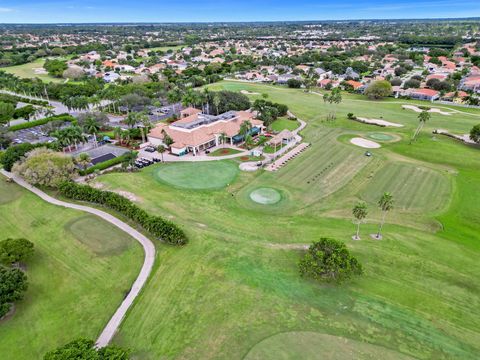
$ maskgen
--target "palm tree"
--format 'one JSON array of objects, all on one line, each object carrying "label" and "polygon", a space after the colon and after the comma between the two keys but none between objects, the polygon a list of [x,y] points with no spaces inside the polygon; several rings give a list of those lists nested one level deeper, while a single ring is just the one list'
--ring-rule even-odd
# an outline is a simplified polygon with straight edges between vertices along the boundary
[{"label": "palm tree", "polygon": [[117,126],[117,127],[114,128],[113,131],[114,136],[117,141],[121,140],[121,136],[122,130],[121,128]]},{"label": "palm tree", "polygon": [[164,145],[159,145],[156,150],[161,154],[162,162],[164,161],[163,156],[164,152],[165,154],[166,148]]},{"label": "palm tree", "polygon": [[367,206],[364,202],[360,202],[356,204],[352,210],[352,212],[357,224],[357,229],[356,234],[354,237],[355,240],[360,240],[359,234],[360,226],[361,222],[365,219],[368,213]]},{"label": "palm tree", "polygon": [[245,145],[247,149],[251,149],[251,148],[254,144],[252,136],[249,134],[247,134],[245,138]]},{"label": "palm tree", "polygon": [[222,132],[219,137],[220,142],[224,145],[222,146],[225,147],[225,145],[227,138],[227,134],[224,132]]},{"label": "palm tree", "polygon": [[85,170],[89,164],[90,164],[91,160],[90,156],[86,153],[81,153],[76,159],[76,163],[83,169],[81,170]]},{"label": "palm tree", "polygon": [[167,99],[170,104],[173,104],[173,112],[176,113],[176,104],[182,100],[182,95],[181,90],[177,87],[175,87],[167,93]]},{"label": "palm tree", "polygon": [[376,235],[374,236],[378,239],[381,239],[381,233],[385,220],[388,211],[392,210],[394,202],[393,195],[388,192],[385,192],[380,199],[378,203],[378,205],[382,211],[383,212],[381,224],[380,223],[379,229]]},{"label": "palm tree", "polygon": [[141,129],[142,140],[144,144],[146,141],[146,137],[152,126],[150,119],[147,114],[143,113],[140,113],[138,116],[138,120],[139,120],[141,124],[140,131]]},{"label": "palm tree", "polygon": [[93,134],[95,143],[95,146],[97,146],[97,138],[96,134],[98,133],[100,129],[100,125],[96,119],[94,117],[90,116],[85,120],[84,129],[84,131],[89,134]]},{"label": "palm tree", "polygon": [[250,130],[252,126],[250,122],[246,120],[247,121],[242,122],[242,125],[241,123],[239,132],[242,136],[243,134],[243,138],[246,139],[246,137]]},{"label": "palm tree", "polygon": [[129,113],[127,117],[126,117],[124,121],[126,125],[127,125],[131,128],[132,128],[136,125],[138,121],[137,114],[135,113]]},{"label": "palm tree", "polygon": [[216,113],[217,116],[219,113],[219,107],[221,103],[221,100],[218,94],[215,93],[213,96],[213,103],[215,107]]},{"label": "palm tree", "polygon": [[416,130],[412,139],[412,141],[415,141],[417,136],[420,132],[424,125],[429,119],[430,121],[431,116],[429,112],[424,110],[418,116],[419,124]]},{"label": "palm tree", "polygon": [[46,108],[45,112],[44,113],[45,117],[50,117],[55,115],[55,112],[51,109],[53,108]]}]

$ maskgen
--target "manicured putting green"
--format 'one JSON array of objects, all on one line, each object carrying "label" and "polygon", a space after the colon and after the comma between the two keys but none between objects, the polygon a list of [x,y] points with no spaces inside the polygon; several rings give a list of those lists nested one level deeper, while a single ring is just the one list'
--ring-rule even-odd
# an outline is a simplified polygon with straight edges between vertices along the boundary
[{"label": "manicured putting green", "polygon": [[268,188],[264,187],[263,188],[259,188],[255,190],[250,193],[250,199],[255,202],[261,204],[266,205],[270,205],[278,203],[281,199],[281,194],[276,190],[272,188]]},{"label": "manicured putting green", "polygon": [[200,190],[205,189],[217,189],[222,188],[233,182],[239,170],[236,163],[228,161],[205,161],[201,162],[184,162],[172,163],[161,166],[153,172],[156,179],[174,186],[180,188]]},{"label": "manicured putting green", "polygon": [[373,140],[380,141],[391,141],[395,139],[394,136],[388,134],[382,133],[371,133],[373,134],[368,134],[367,137]]},{"label": "manicured putting green", "polygon": [[383,347],[341,337],[313,332],[288,332],[275,335],[264,340],[259,343],[252,348],[244,359],[247,360],[288,360],[292,359],[314,360],[318,359],[333,360],[360,359],[358,360],[383,359],[399,359],[403,360],[410,359],[409,357],[400,353],[392,351]]},{"label": "manicured putting green", "polygon": [[[129,237],[126,233],[117,231],[116,227],[109,223],[105,223],[98,221],[98,218],[92,215],[88,215],[76,218],[66,224],[65,225],[65,229],[73,235],[75,239],[86,246],[97,255],[102,256],[117,255],[128,249],[133,243],[133,239]],[[118,235],[114,236],[110,235],[118,232]]]}]

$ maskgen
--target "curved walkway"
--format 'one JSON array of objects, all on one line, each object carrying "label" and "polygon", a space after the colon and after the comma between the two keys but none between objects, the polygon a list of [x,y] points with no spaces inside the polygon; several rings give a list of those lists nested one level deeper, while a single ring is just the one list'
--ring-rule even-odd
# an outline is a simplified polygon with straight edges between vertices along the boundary
[{"label": "curved walkway", "polygon": [[107,324],[98,338],[96,343],[97,347],[106,347],[112,339],[120,325],[126,313],[145,284],[152,270],[155,259],[155,248],[151,240],[127,224],[113,216],[103,211],[91,207],[65,202],[52,197],[41,190],[29,184],[19,177],[2,169],[0,172],[7,177],[13,180],[19,185],[32,192],[44,200],[51,204],[64,207],[86,212],[93,214],[101,218],[117,227],[131,236],[142,245],[145,253],[144,263],[137,278],[133,284],[128,294],[123,301]]}]

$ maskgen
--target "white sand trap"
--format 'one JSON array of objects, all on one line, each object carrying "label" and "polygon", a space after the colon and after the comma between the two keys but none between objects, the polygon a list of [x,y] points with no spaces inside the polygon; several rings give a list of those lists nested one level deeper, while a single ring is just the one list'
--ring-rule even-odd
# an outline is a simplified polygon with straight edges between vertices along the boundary
[{"label": "white sand trap", "polygon": [[382,146],[381,145],[373,141],[372,141],[362,138],[355,137],[350,140],[351,143],[360,147],[371,149],[375,148],[379,148]]},{"label": "white sand trap", "polygon": [[379,119],[374,119],[359,117],[357,117],[357,119],[364,123],[378,125],[388,127],[403,127],[404,125],[387,121]]},{"label": "white sand trap", "polygon": [[[448,115],[446,116],[453,114],[450,112],[445,112],[438,108],[430,108],[427,112],[433,113],[437,113],[443,115]],[[418,113],[420,113],[425,110],[423,110],[420,108],[416,106],[412,105],[402,105],[403,108],[406,109],[412,110]]]},{"label": "white sand trap", "polygon": [[241,90],[240,93],[247,95],[260,95],[260,93],[247,91],[248,90]]}]

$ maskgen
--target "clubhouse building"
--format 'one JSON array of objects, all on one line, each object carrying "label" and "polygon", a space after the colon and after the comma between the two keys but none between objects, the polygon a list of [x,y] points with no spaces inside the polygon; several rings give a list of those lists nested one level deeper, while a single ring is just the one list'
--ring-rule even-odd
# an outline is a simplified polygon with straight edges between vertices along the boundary
[{"label": "clubhouse building", "polygon": [[233,145],[243,142],[244,136],[240,134],[240,128],[242,123],[247,122],[251,123],[250,134],[253,136],[263,133],[264,128],[263,122],[255,118],[254,113],[249,111],[231,111],[215,116],[213,115],[203,114],[200,110],[190,107],[181,111],[181,115],[180,119],[170,124],[160,123],[148,133],[148,140],[152,146],[164,145],[167,147],[164,141],[166,137],[171,138],[173,142],[170,146],[171,153],[180,156],[189,153],[196,155],[200,152],[219,145],[222,143],[222,137],[225,136],[225,143]]}]

